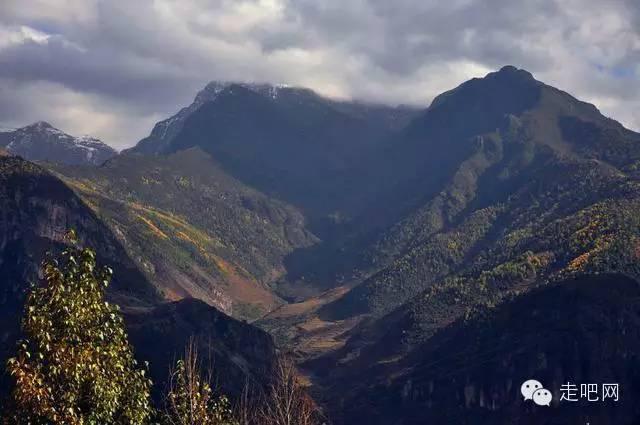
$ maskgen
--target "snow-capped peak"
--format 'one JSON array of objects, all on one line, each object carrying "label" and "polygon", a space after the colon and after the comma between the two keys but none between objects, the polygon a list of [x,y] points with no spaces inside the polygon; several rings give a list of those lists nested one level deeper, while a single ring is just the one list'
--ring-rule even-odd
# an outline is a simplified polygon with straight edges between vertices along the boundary
[{"label": "snow-capped peak", "polygon": [[89,136],[74,137],[56,128],[44,121],[40,121],[13,131],[9,136],[9,142],[6,147],[8,151],[30,160],[49,161],[72,164],[100,164],[118,153],[115,150],[96,138]]},{"label": "snow-capped peak", "polygon": [[39,121],[34,123],[18,129],[18,131],[27,132],[41,132],[48,133],[53,135],[66,136],[71,138],[73,137],[58,129],[54,127],[46,121]]}]

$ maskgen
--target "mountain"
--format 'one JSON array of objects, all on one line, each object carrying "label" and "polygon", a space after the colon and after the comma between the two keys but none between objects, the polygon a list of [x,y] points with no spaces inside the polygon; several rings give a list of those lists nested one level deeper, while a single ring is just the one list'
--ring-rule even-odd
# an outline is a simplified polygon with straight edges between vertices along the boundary
[{"label": "mountain", "polygon": [[237,318],[252,320],[274,309],[283,302],[269,287],[285,273],[284,258],[294,250],[316,243],[317,239],[306,229],[304,216],[294,207],[273,199],[245,185],[224,171],[217,161],[197,147],[162,156],[120,155],[99,167],[57,166],[52,168],[92,209],[98,217],[112,229],[139,267],[168,300],[177,300],[187,297],[195,297]]},{"label": "mountain", "polygon": [[[145,308],[160,300],[157,293],[126,255],[117,241],[105,227],[64,184],[40,167],[15,156],[0,157],[0,205],[2,213],[0,220],[0,294],[0,333],[2,341],[0,348],[0,362],[4,362],[15,349],[15,342],[22,315],[22,305],[30,283],[37,280],[39,264],[47,251],[55,252],[63,246],[63,236],[69,228],[76,228],[83,242],[99,248],[101,262],[109,263],[115,271],[110,298],[126,307]],[[6,377],[3,373],[1,386],[5,385]]]},{"label": "mountain", "polygon": [[[581,276],[537,289],[508,301],[491,311],[455,322],[440,331],[400,362],[377,363],[374,374],[368,374],[357,368],[348,371],[323,392],[344,416],[335,418],[337,423],[404,424],[445,423],[456,424],[533,424],[588,423],[630,425],[640,420],[640,408],[636,402],[640,394],[637,381],[640,376],[638,352],[640,341],[640,283],[621,275],[602,274],[598,276]],[[519,386],[525,381],[532,378],[540,381],[554,395],[551,407],[538,407],[531,401],[524,401]],[[584,398],[576,402],[560,401],[562,385],[575,383],[579,397],[581,384],[597,384],[599,402],[589,402]],[[602,386],[605,382],[618,384],[619,400],[602,400]],[[334,365],[324,363],[318,370],[330,371]]]},{"label": "mountain", "polygon": [[[333,279],[334,288],[306,302],[284,306],[264,318],[260,324],[283,340],[295,345],[320,394],[337,394],[332,403],[334,414],[364,412],[371,406],[362,404],[372,390],[369,384],[386,385],[395,375],[395,366],[411,381],[413,370],[409,360],[419,358],[421,348],[450,327],[482,312],[489,316],[514,296],[580,275],[617,272],[639,279],[638,252],[640,237],[640,182],[637,170],[640,158],[640,135],[601,115],[595,107],[536,80],[527,71],[506,67],[483,78],[472,80],[438,97],[366,166],[378,171],[367,173],[377,194],[363,214],[352,219],[355,224],[332,248],[336,252],[305,263],[305,275],[332,270],[347,270],[346,280]],[[337,389],[365,377],[365,383],[356,386],[352,395],[341,401]],[[384,418],[406,416],[390,409]],[[466,337],[461,332],[455,344],[463,345]],[[312,258],[316,253],[313,246],[306,254]],[[457,381],[454,386],[459,390],[465,386]]]},{"label": "mountain", "polygon": [[[502,203],[526,185],[548,174],[562,174],[568,167],[596,168],[592,172],[605,175],[634,172],[638,158],[638,134],[626,129],[616,122],[601,115],[594,106],[580,101],[568,94],[536,80],[526,71],[508,66],[483,78],[473,79],[439,96],[406,127],[394,141],[382,147],[373,160],[361,167],[358,172],[368,176],[369,183],[361,189],[371,194],[362,196],[370,201],[359,215],[352,218],[353,226],[320,257],[317,251],[310,251],[302,267],[320,269],[313,259],[340,258],[341,266],[325,282],[354,269],[366,270],[359,275],[380,271],[405,252],[412,249],[439,232],[460,224],[471,212]],[[571,175],[585,171],[566,170]]]},{"label": "mountain", "polygon": [[[220,384],[237,395],[244,380],[266,383],[270,373],[270,366],[275,358],[275,348],[269,335],[248,324],[237,321],[201,301],[187,300],[166,303],[156,288],[129,256],[124,246],[112,232],[74,192],[60,180],[40,166],[15,156],[0,157],[0,278],[0,363],[4,364],[7,358],[15,352],[17,334],[22,316],[22,306],[31,282],[37,282],[39,265],[46,252],[54,253],[64,247],[63,236],[70,228],[75,229],[83,244],[95,248],[99,264],[107,264],[114,269],[114,277],[107,293],[108,300],[117,303],[122,309],[138,359],[155,361],[151,369],[152,378],[160,386],[166,381],[169,368],[177,356],[183,352],[187,340],[192,336],[211,352],[216,364],[224,365],[224,374],[220,374]],[[0,374],[0,390],[4,393],[8,383],[6,374]]]},{"label": "mountain", "polygon": [[[604,405],[579,412],[553,407],[559,418],[551,419],[532,406],[516,403],[518,374],[539,374],[556,392],[561,379],[618,379],[633,396],[637,391],[632,381],[640,368],[636,355],[637,287],[640,272],[640,135],[601,114],[596,107],[535,79],[529,72],[510,66],[471,80],[435,98],[429,107],[419,110],[334,101],[306,89],[242,83],[212,83],[174,117],[158,123],[148,138],[100,166],[46,165],[66,184],[121,246],[125,255],[163,301],[153,301],[133,318],[131,334],[153,347],[149,355],[164,357],[166,353],[151,343],[157,340],[179,340],[192,329],[231,338],[211,349],[229,360],[241,346],[244,360],[262,370],[271,349],[266,342],[252,352],[244,337],[261,339],[248,324],[226,331],[227,314],[255,323],[275,336],[279,344],[296,355],[314,391],[339,424],[360,422],[408,424],[447,419],[449,423],[547,423],[576,417],[606,423],[605,415],[629,424],[639,414],[633,403],[621,402],[619,415]],[[531,309],[539,320],[529,323]]]},{"label": "mountain", "polygon": [[255,84],[213,82],[196,96],[194,103],[171,118],[157,124],[148,138],[99,167],[53,167],[114,230],[152,281],[172,300],[192,295],[238,318],[254,320],[282,303],[281,297],[303,298],[312,287],[288,284],[286,262],[292,253],[318,243],[318,236],[342,215],[333,211],[342,206],[328,198],[352,199],[342,179],[371,147],[403,127],[415,111],[404,107],[396,108],[326,99],[307,89]]},{"label": "mountain", "polygon": [[32,161],[43,161],[67,164],[83,164],[98,165],[118,154],[115,150],[97,139],[89,136],[73,137],[55,128],[48,123],[41,121],[18,129],[0,129],[0,146],[4,148],[11,153]]},{"label": "mountain", "polygon": [[264,84],[230,83],[211,82],[196,97],[194,103],[171,118],[157,124],[150,135],[126,153],[162,154],[198,147],[212,155],[229,174],[268,195],[302,208],[311,217],[324,217],[337,211],[348,210],[357,199],[357,176],[350,171],[376,146],[383,144],[412,118],[416,111],[406,107],[391,107],[351,102],[342,102],[325,98],[308,89]]},{"label": "mountain", "polygon": [[636,166],[640,158],[640,135],[601,115],[595,107],[534,79],[530,73],[510,67],[506,67],[481,79],[474,79],[436,98],[430,107],[414,120],[386,154],[387,168],[382,174],[390,189],[379,193],[380,207],[374,209],[391,219],[366,250],[361,266],[378,269],[343,300],[345,311],[387,313],[435,282],[451,275],[463,273],[465,268],[487,271],[507,260],[513,261],[529,251],[550,256],[549,267],[559,269],[575,257],[560,259],[582,250],[559,244],[549,228],[560,220],[577,225],[586,225],[586,215],[595,215],[597,210],[608,210],[609,215],[600,219],[602,227],[611,225],[616,215],[614,202],[632,202],[637,192]]}]

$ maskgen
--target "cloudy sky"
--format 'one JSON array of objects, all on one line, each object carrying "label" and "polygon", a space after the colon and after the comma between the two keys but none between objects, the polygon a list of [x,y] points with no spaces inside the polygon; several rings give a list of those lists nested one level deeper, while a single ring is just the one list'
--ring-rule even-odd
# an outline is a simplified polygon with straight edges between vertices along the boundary
[{"label": "cloudy sky", "polygon": [[596,104],[604,113],[640,131],[640,1],[631,0],[225,0],[0,0],[0,126],[17,127],[42,119],[72,134],[91,134],[118,148],[130,146],[149,132],[154,123],[190,103],[196,92],[211,80],[235,80],[285,83],[310,87],[326,95],[384,102],[427,105],[434,96],[474,76],[481,76],[508,63],[530,70],[537,78]]}]

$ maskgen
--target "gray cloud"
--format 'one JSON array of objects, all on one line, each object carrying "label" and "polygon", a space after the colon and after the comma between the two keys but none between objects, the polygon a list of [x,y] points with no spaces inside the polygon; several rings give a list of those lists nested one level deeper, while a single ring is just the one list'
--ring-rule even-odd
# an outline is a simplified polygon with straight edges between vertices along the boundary
[{"label": "gray cloud", "polygon": [[466,80],[508,64],[526,68],[539,78],[596,104],[608,115],[635,129],[640,129],[640,7],[635,0],[610,0],[605,5],[595,0],[534,0],[521,3],[507,0],[340,0],[110,0],[5,0],[0,11],[0,124],[18,126],[43,118],[71,133],[91,133],[120,148],[131,145],[148,133],[153,123],[189,103],[197,90],[212,79],[252,80],[305,85],[331,96],[350,97],[394,103],[428,104],[435,95]]}]

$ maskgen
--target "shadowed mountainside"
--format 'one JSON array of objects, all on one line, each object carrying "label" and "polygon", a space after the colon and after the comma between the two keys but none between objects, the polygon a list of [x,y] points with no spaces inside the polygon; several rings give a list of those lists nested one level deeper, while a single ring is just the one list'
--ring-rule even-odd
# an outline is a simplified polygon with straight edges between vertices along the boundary
[{"label": "shadowed mountainside", "polygon": [[101,167],[60,167],[55,169],[114,232],[140,267],[166,298],[175,300],[187,297],[198,298],[236,317],[251,319],[261,316],[282,302],[267,286],[284,273],[282,262],[285,256],[293,250],[316,242],[315,237],[306,229],[304,217],[293,207],[269,198],[241,183],[223,171],[215,160],[197,147],[166,156],[157,157],[128,154],[115,158]]},{"label": "shadowed mountainside", "polygon": [[[640,283],[620,275],[579,276],[579,277],[540,288],[506,302],[497,308],[456,322],[440,331],[416,348],[411,355],[397,363],[378,364],[374,375],[354,369],[332,383],[325,393],[344,415],[335,423],[419,424],[443,421],[453,424],[553,424],[564,423],[633,424],[640,419],[640,409],[635,401],[640,397],[638,346],[640,342]],[[531,401],[524,401],[520,393],[520,384],[531,378],[539,380],[555,396],[550,407],[538,407]],[[576,402],[560,401],[562,384],[598,383],[599,402],[580,401]],[[603,383],[619,383],[619,401],[601,399]],[[331,365],[324,364],[314,370],[331,370]]]},{"label": "shadowed mountainside", "polygon": [[387,142],[392,135],[406,126],[418,110],[405,107],[391,107],[350,102],[341,102],[322,97],[308,89],[256,84],[213,82],[196,96],[194,103],[169,119],[157,124],[149,137],[127,152],[165,154],[196,146],[211,154],[228,173],[266,194],[302,208],[313,219],[327,218],[330,214],[347,214],[356,203],[365,177],[352,172],[353,168],[365,161],[371,151]]},{"label": "shadowed mountainside", "polygon": [[[69,228],[75,229],[82,243],[97,249],[99,263],[111,266],[115,273],[107,294],[109,300],[122,306],[126,324],[130,328],[136,353],[140,360],[157,360],[152,369],[152,378],[160,384],[167,379],[167,372],[175,357],[184,350],[185,339],[193,334],[202,340],[206,340],[214,361],[224,365],[226,373],[220,376],[221,384],[238,393],[237,380],[241,377],[264,384],[270,374],[268,369],[275,353],[271,338],[262,331],[224,315],[206,304],[186,301],[165,305],[156,289],[128,256],[125,249],[104,223],[61,181],[39,166],[16,157],[0,157],[0,305],[0,336],[1,340],[0,363],[4,364],[7,357],[14,353],[16,339],[22,315],[22,306],[31,282],[38,282],[38,265],[47,251],[55,253],[63,247],[63,237]],[[147,339],[158,322],[162,324],[162,338]],[[2,373],[0,386],[6,390],[7,376]],[[246,334],[253,344],[242,344],[238,342]],[[156,352],[162,352],[165,356],[155,357]],[[139,336],[138,329],[143,329],[143,337]],[[225,378],[233,379],[234,383],[224,381]]]},{"label": "shadowed mountainside", "polygon": [[[376,166],[385,185],[379,186],[379,208],[372,207],[373,214],[363,217],[361,231],[345,235],[332,265],[350,271],[347,284],[305,303],[280,308],[260,322],[280,338],[294,340],[302,358],[320,358],[306,363],[311,377],[327,373],[316,382],[320,389],[338,387],[346,375],[355,383],[361,376],[381,383],[393,376],[384,366],[400,365],[419,354],[420,346],[451,324],[475,315],[477,311],[492,311],[512,296],[522,294],[548,282],[556,282],[583,273],[621,272],[638,278],[640,224],[638,218],[640,187],[637,170],[640,153],[640,136],[599,113],[596,108],[535,80],[529,73],[508,66],[482,79],[474,79],[443,95],[413,121],[383,157],[388,164]],[[364,400],[371,389],[357,384],[354,397]],[[319,270],[319,264],[311,260],[307,274]],[[338,414],[347,404],[332,404]]]}]

